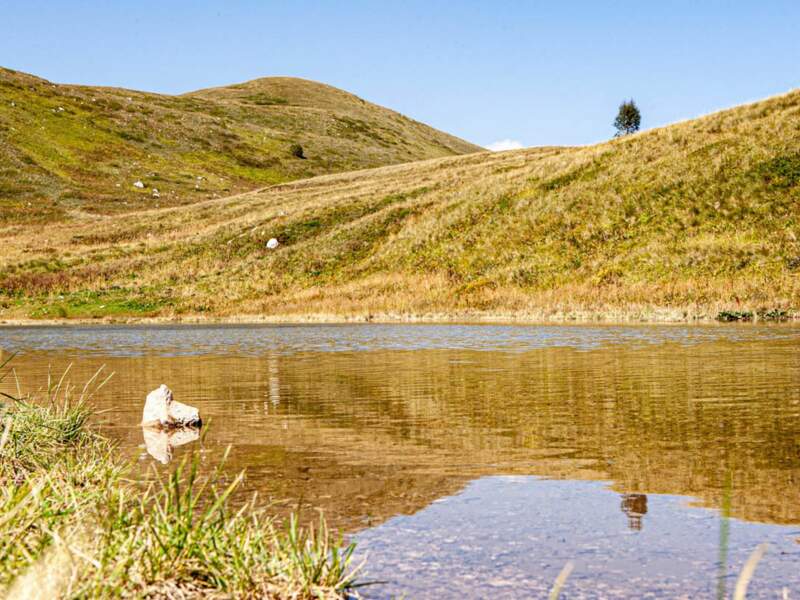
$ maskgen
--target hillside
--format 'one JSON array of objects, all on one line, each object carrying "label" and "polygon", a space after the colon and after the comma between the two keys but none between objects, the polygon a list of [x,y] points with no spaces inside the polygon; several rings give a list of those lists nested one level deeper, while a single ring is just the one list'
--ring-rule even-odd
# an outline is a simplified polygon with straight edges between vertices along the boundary
[{"label": "hillside", "polygon": [[[85,217],[54,228],[6,227],[0,265],[1,317],[198,316],[262,315],[269,316],[337,315],[364,318],[383,315],[463,318],[476,315],[533,318],[681,319],[714,318],[723,310],[777,316],[800,306],[800,90],[779,97],[591,147],[537,149],[439,159],[309,179],[236,196],[124,216]],[[281,242],[276,250],[265,247],[272,236]]]},{"label": "hillside", "polygon": [[[177,96],[169,96],[121,89],[55,84],[30,75],[0,68],[0,222],[36,221],[43,222],[71,218],[82,213],[107,214],[186,204],[310,176],[479,151],[478,147],[330,86],[294,78],[265,78],[241,84]],[[293,144],[301,144],[305,158],[295,157],[290,150]]]}]

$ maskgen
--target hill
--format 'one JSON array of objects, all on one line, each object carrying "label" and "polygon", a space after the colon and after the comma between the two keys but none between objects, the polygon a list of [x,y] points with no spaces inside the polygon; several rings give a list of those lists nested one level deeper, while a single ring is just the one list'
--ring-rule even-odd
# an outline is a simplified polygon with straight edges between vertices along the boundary
[{"label": "hill", "polygon": [[[472,316],[539,318],[684,319],[755,315],[780,317],[800,306],[800,90],[764,101],[590,147],[534,149],[453,157],[314,178],[189,206],[145,211],[129,216],[86,217],[54,228],[6,227],[0,265],[1,317],[200,316],[297,316],[466,318]],[[265,244],[274,236],[281,244],[271,251]]]},{"label": "hill", "polygon": [[[55,84],[30,75],[0,68],[0,222],[61,220],[86,212],[106,214],[185,204],[310,176],[478,151],[478,147],[335,88],[314,82],[290,78],[270,78],[177,96],[162,95],[122,89]],[[301,144],[305,159],[292,155],[291,147]]]}]

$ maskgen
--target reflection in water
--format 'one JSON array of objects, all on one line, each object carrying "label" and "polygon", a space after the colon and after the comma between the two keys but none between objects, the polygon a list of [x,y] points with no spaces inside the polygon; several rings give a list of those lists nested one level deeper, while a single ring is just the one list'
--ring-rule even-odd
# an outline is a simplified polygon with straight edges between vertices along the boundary
[{"label": "reflection in water", "polygon": [[145,447],[148,453],[159,462],[166,465],[172,460],[174,448],[190,443],[199,439],[200,431],[200,427],[163,428],[143,426],[142,431]]},{"label": "reflection in water", "polygon": [[628,526],[630,530],[639,531],[642,529],[642,518],[647,512],[647,495],[643,494],[622,494],[621,499],[621,508],[628,518]]},{"label": "reflection in water", "polygon": [[272,405],[277,407],[280,403],[280,389],[279,366],[277,356],[273,353],[268,354],[268,370],[269,374],[268,393],[268,397]]},{"label": "reflection in water", "polygon": [[[243,495],[254,491],[280,510],[299,510],[302,519],[313,519],[320,508],[333,525],[352,530],[382,523],[395,515],[416,513],[437,499],[459,493],[473,479],[494,475],[537,475],[558,479],[607,481],[617,494],[602,497],[619,523],[621,507],[635,536],[650,540],[656,513],[653,494],[680,494],[705,507],[722,508],[732,519],[800,525],[800,329],[785,327],[714,328],[626,327],[362,327],[13,329],[0,331],[0,345],[5,351],[21,350],[14,364],[23,384],[41,385],[51,364],[56,373],[73,361],[72,380],[85,381],[104,363],[116,375],[96,398],[102,427],[133,455],[141,443],[138,413],[146,393],[165,380],[179,398],[197,407],[209,422],[201,468],[212,468],[227,446],[232,446],[226,469],[248,471]],[[732,561],[736,537],[715,529],[710,538],[719,541],[719,561]],[[197,445],[179,447],[161,439],[157,459],[192,451]],[[648,556],[644,541],[639,555]]]},{"label": "reflection in water", "polygon": [[736,543],[730,548],[729,561],[719,572],[716,530],[720,516],[715,511],[686,507],[683,498],[671,496],[649,496],[648,526],[633,536],[618,517],[617,496],[598,482],[545,481],[530,477],[492,477],[481,478],[469,484],[463,492],[430,505],[412,516],[396,517],[377,527],[356,534],[358,557],[368,556],[364,579],[385,583],[366,588],[369,598],[385,599],[403,597],[418,599],[467,598],[515,599],[520,598],[547,598],[554,579],[568,561],[575,565],[562,591],[562,598],[714,598],[719,575],[734,581],[753,548],[766,541],[770,546],[750,584],[747,598],[781,598],[785,586],[796,589],[800,579],[797,569],[798,551],[786,527],[732,521],[730,535]]},{"label": "reflection in water", "polygon": [[[800,524],[800,336],[789,336],[796,329],[778,329],[780,336],[767,341],[768,327],[744,342],[740,330],[734,329],[736,339],[676,344],[674,330],[665,326],[666,341],[657,343],[659,328],[647,329],[648,345],[615,343],[598,348],[578,349],[556,346],[527,351],[423,350],[300,352],[290,355],[267,351],[263,356],[239,355],[233,343],[229,354],[174,355],[161,346],[161,353],[117,356],[60,349],[51,352],[25,349],[20,332],[15,334],[15,367],[23,384],[41,385],[51,364],[55,373],[73,362],[73,381],[88,379],[102,363],[116,374],[95,399],[106,431],[134,452],[142,440],[137,426],[142,399],[162,381],[168,381],[176,396],[196,407],[211,421],[205,445],[221,450],[232,444],[229,469],[248,468],[247,486],[269,499],[308,512],[309,519],[321,507],[334,523],[351,528],[423,507],[431,499],[458,491],[469,479],[488,474],[534,474],[561,478],[610,480],[619,493],[669,493],[696,497],[701,504],[719,508],[729,476],[732,490],[731,517]],[[59,330],[59,344],[68,347],[72,331],[85,334],[84,330]],[[473,336],[479,339],[486,330],[475,326]],[[194,339],[204,330],[186,327]],[[634,327],[622,339],[638,339]],[[411,327],[411,331],[424,335],[425,327]]]}]

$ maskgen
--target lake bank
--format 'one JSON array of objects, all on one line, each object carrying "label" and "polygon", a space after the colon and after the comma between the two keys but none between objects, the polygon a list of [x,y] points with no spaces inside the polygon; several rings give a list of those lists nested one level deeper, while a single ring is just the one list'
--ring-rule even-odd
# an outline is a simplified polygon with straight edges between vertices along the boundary
[{"label": "lake bank", "polygon": [[0,327],[70,325],[123,324],[155,325],[170,324],[254,324],[337,324],[370,323],[397,324],[407,323],[446,324],[511,324],[520,325],[559,324],[656,325],[679,324],[698,324],[703,325],[735,322],[748,323],[800,323],[800,313],[793,310],[773,312],[779,317],[767,316],[770,312],[743,308],[735,311],[727,310],[704,311],[684,309],[616,310],[612,311],[538,312],[484,312],[480,311],[456,312],[403,313],[398,312],[261,314],[201,315],[138,316],[132,315],[100,315],[95,317],[53,318],[0,317]]}]

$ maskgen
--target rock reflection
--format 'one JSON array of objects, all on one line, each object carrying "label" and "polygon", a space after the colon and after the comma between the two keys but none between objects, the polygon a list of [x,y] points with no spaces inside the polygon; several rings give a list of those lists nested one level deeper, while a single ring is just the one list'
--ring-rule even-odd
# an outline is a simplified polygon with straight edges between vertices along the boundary
[{"label": "rock reflection", "polygon": [[142,430],[145,446],[148,453],[155,459],[163,464],[167,464],[172,460],[175,448],[190,443],[199,439],[200,432],[200,428],[196,427],[186,427],[169,429],[143,426]]}]

